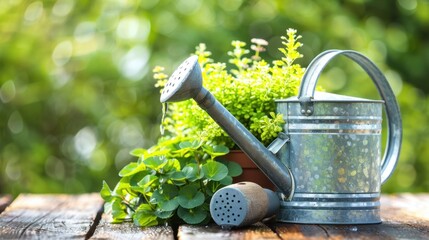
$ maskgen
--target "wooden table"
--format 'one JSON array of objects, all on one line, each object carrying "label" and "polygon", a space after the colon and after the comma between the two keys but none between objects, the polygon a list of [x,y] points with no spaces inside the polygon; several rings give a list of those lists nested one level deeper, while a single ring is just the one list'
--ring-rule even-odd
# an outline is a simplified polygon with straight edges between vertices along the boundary
[{"label": "wooden table", "polygon": [[122,239],[130,240],[135,239],[202,239],[206,240],[213,239],[221,240],[232,239],[429,239],[429,194],[411,194],[383,195],[381,201],[382,224],[370,225],[306,225],[278,223],[274,221],[255,224],[249,227],[233,230],[223,230],[216,225],[200,226],[181,225],[177,228],[166,226],[161,226],[146,228],[138,228],[131,223],[119,224],[109,224],[106,216],[102,214],[101,209],[103,202],[98,193],[71,195],[34,194],[22,194],[13,201],[10,197],[0,197],[0,211],[4,211],[0,214],[0,239]]}]

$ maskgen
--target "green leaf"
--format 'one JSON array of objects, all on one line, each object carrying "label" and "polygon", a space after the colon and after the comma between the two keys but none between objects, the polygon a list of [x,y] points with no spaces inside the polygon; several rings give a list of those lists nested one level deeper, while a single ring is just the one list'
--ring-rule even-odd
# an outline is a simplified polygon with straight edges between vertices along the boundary
[{"label": "green leaf", "polygon": [[174,199],[162,201],[158,202],[158,205],[161,210],[166,211],[174,211],[179,205],[178,201],[175,197]]},{"label": "green leaf", "polygon": [[137,173],[132,176],[131,177],[129,182],[131,187],[135,186],[138,186],[138,183],[145,177],[152,174],[151,173],[151,172],[147,170],[143,171]]},{"label": "green leaf", "polygon": [[148,151],[147,149],[139,148],[135,149],[133,149],[130,153],[130,155],[138,157],[144,157],[144,156]]},{"label": "green leaf", "polygon": [[202,146],[204,150],[207,154],[208,154],[213,158],[220,156],[226,155],[229,151],[229,150],[226,146],[220,145],[210,146],[212,145],[204,145]]},{"label": "green leaf", "polygon": [[208,211],[206,210],[201,206],[201,207],[190,209],[179,207],[177,212],[178,216],[182,219],[188,224],[197,224],[201,223],[205,220],[208,215]]},{"label": "green leaf", "polygon": [[187,164],[182,170],[185,176],[185,178],[192,182],[196,180],[200,179],[204,176],[203,175],[201,171],[199,171],[199,165],[195,163],[189,163],[191,164]]},{"label": "green leaf", "polygon": [[126,212],[126,207],[123,203],[122,205],[121,199],[117,198],[116,198],[112,201],[111,206],[111,210],[112,218],[113,222],[117,223],[121,222],[127,218],[128,216],[128,214]]},{"label": "green leaf", "polygon": [[156,183],[156,182],[158,179],[158,177],[154,175],[146,175],[142,180],[138,182],[138,186],[139,186],[145,189],[151,187],[152,184]]},{"label": "green leaf", "polygon": [[146,167],[144,164],[140,164],[135,162],[132,162],[127,165],[119,172],[119,176],[123,177],[130,176],[138,172],[142,171],[146,169]]},{"label": "green leaf", "polygon": [[190,141],[183,141],[185,142],[180,142],[179,145],[180,149],[191,148],[192,148],[193,145],[192,144]]},{"label": "green leaf", "polygon": [[228,175],[232,177],[235,177],[241,175],[243,171],[242,167],[237,163],[236,162],[228,161],[226,165],[228,169]]},{"label": "green leaf", "polygon": [[103,206],[104,212],[106,214],[111,214],[112,210],[112,203],[114,202],[110,201],[106,201],[108,202],[105,202]]},{"label": "green leaf", "polygon": [[199,191],[197,186],[195,185],[188,185],[179,190],[179,194],[177,198],[177,200],[180,206],[188,209],[197,207],[203,204],[205,200],[205,197],[203,193]]},{"label": "green leaf", "polygon": [[228,168],[223,164],[216,161],[210,161],[208,162],[202,166],[202,173],[203,171],[205,177],[208,179],[215,181],[219,181],[226,177],[228,174]]},{"label": "green leaf", "polygon": [[180,171],[178,172],[173,172],[169,174],[169,175],[171,179],[171,180],[176,181],[182,181],[186,179],[186,177],[184,173]]},{"label": "green leaf", "polygon": [[182,149],[196,149],[200,147],[201,143],[201,141],[195,140],[191,141],[183,141],[179,143],[179,148]]},{"label": "green leaf", "polygon": [[180,162],[176,159],[168,159],[164,167],[163,166],[164,173],[170,172],[173,171],[180,171]]},{"label": "green leaf", "polygon": [[158,209],[155,211],[155,215],[160,218],[163,219],[167,219],[171,218],[174,214],[174,211],[166,211],[162,209]]},{"label": "green leaf", "polygon": [[164,158],[159,157],[155,156],[154,157],[150,157],[144,160],[143,161],[144,164],[146,164],[146,167],[157,171],[161,169],[166,165],[168,161]]},{"label": "green leaf", "polygon": [[176,197],[179,193],[179,191],[177,187],[173,185],[167,184],[161,186],[163,187],[154,191],[151,198],[151,202],[154,203],[158,204],[159,208],[164,211],[171,211],[175,210],[178,206],[179,205],[178,201]]},{"label": "green leaf", "polygon": [[226,146],[222,145],[215,145],[213,148],[214,152],[218,154],[224,155],[229,153],[229,149]]},{"label": "green leaf", "polygon": [[158,224],[157,217],[149,204],[141,204],[136,210],[133,216],[133,218],[134,224],[140,226],[145,227],[154,226]]},{"label": "green leaf", "polygon": [[222,183],[221,184],[226,186],[232,184],[233,180],[231,176],[227,176],[218,182]]},{"label": "green leaf", "polygon": [[120,180],[116,185],[113,191],[114,194],[117,195],[122,196],[129,192],[126,190],[130,188],[129,179],[131,178],[125,177],[123,178],[120,179]]},{"label": "green leaf", "polygon": [[165,156],[170,153],[171,150],[167,149],[161,149],[155,150],[151,149],[147,151],[147,152],[140,156],[141,161],[145,161],[143,160],[148,159],[154,157],[160,157]]},{"label": "green leaf", "polygon": [[104,180],[103,183],[101,191],[100,189],[100,194],[103,200],[108,201],[110,201],[112,196],[111,191],[108,185]]},{"label": "green leaf", "polygon": [[138,192],[146,195],[148,194],[150,195],[154,188],[155,188],[159,185],[158,180],[157,182],[158,178],[156,175],[145,175],[142,179],[140,174],[136,174],[135,176],[138,175],[138,178],[136,177],[131,178],[130,183],[130,187],[134,192]]}]

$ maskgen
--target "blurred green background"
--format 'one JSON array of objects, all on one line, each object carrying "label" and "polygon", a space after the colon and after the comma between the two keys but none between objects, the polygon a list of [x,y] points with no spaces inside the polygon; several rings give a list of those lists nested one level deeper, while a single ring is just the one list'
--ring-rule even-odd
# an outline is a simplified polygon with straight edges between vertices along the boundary
[{"label": "blurred green background", "polygon": [[[401,157],[397,168],[391,179],[383,187],[384,192],[429,191],[429,98],[429,83],[426,78],[429,68],[429,0],[339,0],[325,1],[291,0],[287,1],[261,0],[61,0],[54,1],[0,0],[0,193],[43,192],[59,192],[70,193],[98,191],[104,178],[110,185],[118,181],[117,172],[122,166],[135,159],[128,154],[132,148],[152,146],[158,138],[161,113],[159,90],[154,88],[151,70],[155,65],[164,65],[168,74],[202,42],[206,43],[216,61],[227,61],[231,40],[242,40],[249,44],[251,37],[263,38],[271,42],[263,58],[270,60],[279,57],[280,36],[285,34],[287,28],[295,28],[302,37],[304,58],[299,61],[304,67],[319,53],[330,48],[352,49],[363,53],[373,60],[385,73],[397,96],[403,116],[404,138]],[[353,64],[340,58],[329,65],[320,82],[328,91],[370,98],[378,98],[375,88],[363,72]]]}]

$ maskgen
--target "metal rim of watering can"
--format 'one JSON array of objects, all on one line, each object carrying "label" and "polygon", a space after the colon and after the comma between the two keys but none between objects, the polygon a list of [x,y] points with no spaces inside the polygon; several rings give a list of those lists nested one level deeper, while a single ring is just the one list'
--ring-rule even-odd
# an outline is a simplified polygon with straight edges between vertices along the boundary
[{"label": "metal rim of watering can", "polygon": [[378,91],[385,103],[385,109],[387,117],[388,129],[388,135],[386,148],[383,159],[381,163],[381,182],[382,184],[388,179],[395,168],[399,157],[402,139],[402,121],[399,107],[394,94],[385,76],[372,61],[360,53],[352,50],[328,50],[318,55],[309,65],[303,77],[298,96],[302,110],[301,109],[302,114],[308,116],[312,115],[314,111],[312,102],[314,95],[317,82],[322,71],[329,62],[335,57],[339,55],[344,55],[357,63],[363,68],[373,81],[376,86]]}]

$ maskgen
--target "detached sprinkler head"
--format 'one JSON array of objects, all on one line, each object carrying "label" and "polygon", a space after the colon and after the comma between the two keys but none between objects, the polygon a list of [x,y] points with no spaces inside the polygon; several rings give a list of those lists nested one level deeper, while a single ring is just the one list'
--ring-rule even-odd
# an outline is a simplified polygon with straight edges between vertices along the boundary
[{"label": "detached sprinkler head", "polygon": [[271,217],[278,212],[280,205],[280,201],[276,194],[270,190],[263,188],[257,184],[252,182],[240,182],[223,188],[217,191],[213,196],[210,203],[210,212],[212,217],[217,224],[224,228],[241,227],[255,223],[265,218]]},{"label": "detached sprinkler head", "polygon": [[161,103],[168,102],[176,102],[186,100],[194,97],[201,91],[202,87],[202,80],[201,71],[200,67],[198,63],[198,56],[194,55],[186,59],[174,72],[170,77],[163,90],[160,99]]}]

